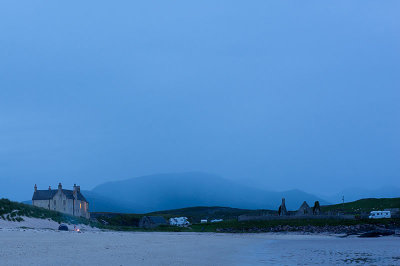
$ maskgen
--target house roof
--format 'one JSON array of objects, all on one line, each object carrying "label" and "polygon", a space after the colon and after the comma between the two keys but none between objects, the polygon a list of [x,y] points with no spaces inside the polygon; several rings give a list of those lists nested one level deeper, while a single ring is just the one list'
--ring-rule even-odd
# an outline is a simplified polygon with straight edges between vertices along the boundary
[{"label": "house roof", "polygon": [[57,190],[36,190],[33,195],[32,200],[45,200],[52,199],[57,192]]},{"label": "house roof", "polygon": [[[37,190],[33,195],[32,200],[50,200],[55,196],[58,191],[58,189],[54,189],[56,190]],[[71,190],[62,189],[62,191],[67,198],[70,199],[74,199],[73,191]],[[87,201],[83,195],[79,192],[77,194],[77,199],[83,201],[87,202]]]}]

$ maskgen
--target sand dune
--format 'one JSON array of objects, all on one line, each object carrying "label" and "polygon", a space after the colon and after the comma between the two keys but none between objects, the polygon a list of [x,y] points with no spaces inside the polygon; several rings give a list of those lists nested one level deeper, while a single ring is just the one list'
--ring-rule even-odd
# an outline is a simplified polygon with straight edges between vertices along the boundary
[{"label": "sand dune", "polygon": [[[16,229],[20,228],[39,229],[45,229],[58,230],[59,225],[60,224],[50,219],[41,219],[22,216],[20,217],[24,219],[21,222],[4,220],[5,219],[0,219],[0,229]],[[88,226],[87,225],[79,224],[77,227],[84,230],[88,231],[99,230],[99,229]],[[74,227],[74,225],[68,224],[67,224],[71,231]]]}]

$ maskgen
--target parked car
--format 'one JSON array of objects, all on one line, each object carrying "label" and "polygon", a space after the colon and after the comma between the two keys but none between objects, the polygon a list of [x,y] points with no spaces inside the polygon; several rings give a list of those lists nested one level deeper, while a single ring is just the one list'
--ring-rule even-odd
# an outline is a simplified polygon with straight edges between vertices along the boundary
[{"label": "parked car", "polygon": [[65,224],[60,224],[58,228],[58,230],[63,231],[69,231],[69,229],[67,225]]},{"label": "parked car", "polygon": [[210,221],[212,222],[210,223],[214,223],[221,222],[224,220],[222,219],[214,219]]},{"label": "parked car", "polygon": [[387,218],[391,218],[391,212],[389,211],[371,211],[369,217],[371,219],[376,219]]}]

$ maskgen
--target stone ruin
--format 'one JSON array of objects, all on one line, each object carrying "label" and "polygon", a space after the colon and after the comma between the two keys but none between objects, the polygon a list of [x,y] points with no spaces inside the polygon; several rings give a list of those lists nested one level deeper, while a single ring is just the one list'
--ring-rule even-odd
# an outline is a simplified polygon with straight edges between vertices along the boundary
[{"label": "stone ruin", "polygon": [[303,203],[297,211],[296,214],[297,216],[301,216],[310,215],[312,214],[312,210],[309,206],[305,200]]},{"label": "stone ruin", "polygon": [[321,214],[321,211],[319,201],[315,201],[314,206],[312,209],[313,213],[313,215],[317,215]]},{"label": "stone ruin", "polygon": [[288,212],[285,205],[285,198],[282,198],[282,202],[278,210],[278,215],[280,216],[284,216],[288,215]]},{"label": "stone ruin", "polygon": [[302,216],[321,215],[321,210],[320,206],[319,201],[315,201],[314,205],[312,208],[308,205],[306,201],[304,201],[298,210],[290,213],[287,209],[285,203],[285,198],[282,198],[282,202],[280,206],[279,205],[278,214],[280,216],[287,216],[291,215]]},{"label": "stone ruin", "polygon": [[322,212],[319,201],[315,201],[314,206],[311,208],[305,200],[297,211],[288,211],[285,204],[285,198],[282,198],[282,202],[278,210],[278,215],[274,212],[264,213],[261,215],[251,215],[245,214],[238,216],[238,221],[264,220],[279,220],[312,219],[343,219],[354,220],[356,215],[347,215],[335,213],[326,212]]}]

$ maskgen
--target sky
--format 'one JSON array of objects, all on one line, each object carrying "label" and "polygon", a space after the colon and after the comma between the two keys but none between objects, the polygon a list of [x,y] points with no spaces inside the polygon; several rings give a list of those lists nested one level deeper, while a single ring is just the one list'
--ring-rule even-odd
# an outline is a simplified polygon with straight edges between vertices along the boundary
[{"label": "sky", "polygon": [[216,174],[249,185],[273,190],[300,189],[313,193],[333,193],[348,187],[362,187],[399,186],[400,160],[400,28],[400,1],[236,1],[232,0],[192,1],[4,1],[0,1],[0,196],[18,200],[31,199],[34,183],[43,189],[61,182],[67,187],[77,183],[84,189],[90,189],[103,182],[159,173],[198,171]]}]

